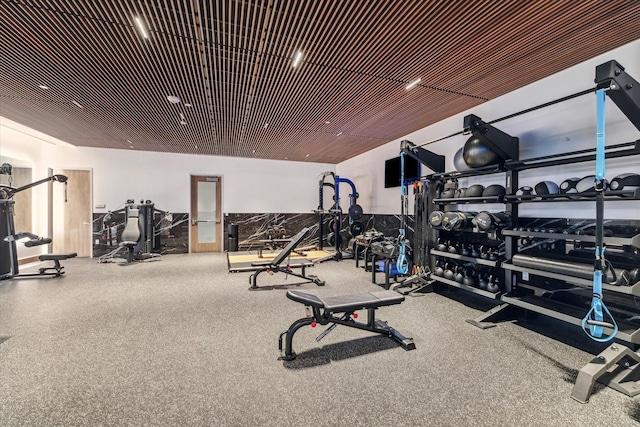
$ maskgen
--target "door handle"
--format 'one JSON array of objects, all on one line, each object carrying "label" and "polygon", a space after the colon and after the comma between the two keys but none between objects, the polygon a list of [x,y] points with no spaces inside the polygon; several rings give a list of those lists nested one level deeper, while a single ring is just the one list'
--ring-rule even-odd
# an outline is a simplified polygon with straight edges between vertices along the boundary
[{"label": "door handle", "polygon": [[198,220],[197,218],[193,218],[192,221],[192,226],[198,225],[196,224],[199,223],[219,223],[222,221],[220,220],[214,220],[216,219],[208,220]]}]

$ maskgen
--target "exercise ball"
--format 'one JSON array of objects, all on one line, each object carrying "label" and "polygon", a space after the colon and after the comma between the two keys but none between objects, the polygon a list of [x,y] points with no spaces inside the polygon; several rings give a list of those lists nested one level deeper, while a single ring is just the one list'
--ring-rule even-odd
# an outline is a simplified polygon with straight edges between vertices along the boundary
[{"label": "exercise ball", "polygon": [[453,161],[454,166],[455,170],[460,171],[458,172],[466,171],[470,170],[470,167],[466,164],[463,155],[464,146],[455,153]]},{"label": "exercise ball", "polygon": [[463,157],[465,164],[471,168],[478,168],[499,163],[500,159],[498,155],[483,144],[481,140],[475,136],[471,136],[466,142],[463,148]]}]

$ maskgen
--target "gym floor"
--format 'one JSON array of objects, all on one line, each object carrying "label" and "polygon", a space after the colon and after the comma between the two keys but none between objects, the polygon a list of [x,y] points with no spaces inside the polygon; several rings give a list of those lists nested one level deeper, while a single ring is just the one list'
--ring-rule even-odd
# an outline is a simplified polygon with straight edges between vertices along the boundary
[{"label": "gym floor", "polygon": [[[291,362],[278,361],[278,335],[304,314],[304,305],[288,300],[282,287],[249,291],[249,273],[228,273],[226,254],[173,254],[156,261],[129,265],[99,264],[94,259],[78,258],[65,261],[65,277],[0,281],[0,426],[87,426],[104,425],[185,426],[517,426],[637,426],[640,421],[640,397],[631,398],[597,383],[589,403],[581,404],[570,398],[577,372],[605,346],[592,342],[579,328],[544,317],[503,322],[485,331],[464,322],[489,308],[484,300],[463,292],[428,293],[419,297],[407,297],[403,304],[381,308],[376,315],[405,335],[414,338],[417,349],[406,352],[392,339],[339,325],[318,344],[314,339],[324,328],[304,328],[295,335],[294,348],[299,357]],[[370,274],[356,268],[353,260],[325,262],[307,270],[327,282],[323,288],[310,284],[292,286],[300,280],[280,274],[259,276],[259,286],[287,283],[293,288],[325,296],[381,290],[370,282]]]}]

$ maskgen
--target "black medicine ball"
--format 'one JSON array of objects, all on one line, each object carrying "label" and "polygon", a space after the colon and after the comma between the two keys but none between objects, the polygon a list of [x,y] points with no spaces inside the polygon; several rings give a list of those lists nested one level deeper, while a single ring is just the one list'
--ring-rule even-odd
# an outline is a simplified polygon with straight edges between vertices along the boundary
[{"label": "black medicine ball", "polygon": [[483,191],[482,196],[485,197],[491,197],[504,195],[506,193],[506,189],[502,185],[498,185],[497,184],[493,185],[490,185],[486,187]]},{"label": "black medicine ball", "polygon": [[471,136],[466,142],[463,148],[463,158],[465,163],[472,168],[478,168],[499,163],[500,159],[499,156],[483,144],[481,140],[474,136]]},{"label": "black medicine ball", "polygon": [[634,190],[640,187],[640,175],[633,173],[626,173],[617,176],[613,178],[610,184],[610,189],[615,191],[620,190]]},{"label": "black medicine ball", "polygon": [[558,194],[559,188],[554,182],[550,181],[543,181],[535,185],[534,190],[537,195],[551,195]]},{"label": "black medicine ball", "polygon": [[569,178],[562,182],[559,187],[559,193],[562,194],[568,194],[577,193],[576,187],[578,183],[580,180],[580,178]]},{"label": "black medicine ball", "polygon": [[485,189],[484,186],[479,184],[474,184],[476,185],[472,185],[466,189],[465,193],[465,197],[482,197],[484,189]]}]

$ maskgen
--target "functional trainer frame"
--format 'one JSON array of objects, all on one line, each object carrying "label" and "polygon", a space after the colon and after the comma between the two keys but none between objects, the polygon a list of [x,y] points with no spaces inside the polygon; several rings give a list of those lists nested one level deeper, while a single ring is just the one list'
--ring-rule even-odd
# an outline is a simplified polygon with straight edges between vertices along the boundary
[{"label": "functional trainer frame", "polygon": [[[398,342],[406,350],[416,349],[412,338],[407,338],[383,321],[375,319],[375,310],[379,307],[403,303],[405,297],[397,292],[388,290],[358,294],[329,297],[322,299],[315,295],[293,290],[287,291],[287,297],[295,302],[299,302],[311,308],[312,315],[295,321],[288,330],[279,335],[279,349],[281,353],[281,359],[288,361],[295,359],[296,355],[292,347],[293,336],[302,326],[310,325],[314,327],[318,324],[322,325],[333,324],[315,339],[320,340],[339,324],[388,336]],[[356,316],[354,311],[367,309],[367,323],[355,321]],[[336,316],[337,313],[343,313],[340,317]],[[283,347],[283,338],[286,340]]]},{"label": "functional trainer frame", "polygon": [[291,254],[302,241],[309,233],[310,228],[303,228],[299,233],[294,236],[291,240],[272,261],[251,263],[253,267],[262,267],[250,276],[249,280],[251,285],[249,289],[252,290],[258,289],[257,280],[258,275],[264,272],[271,274],[280,272],[304,279],[309,282],[315,283],[318,286],[324,286],[325,282],[312,275],[306,275],[305,270],[307,266],[313,266],[314,262],[302,262],[295,267],[301,267],[301,273],[295,273],[288,260],[286,266],[280,266],[286,259],[290,258]]}]

